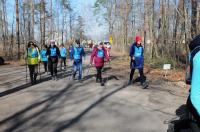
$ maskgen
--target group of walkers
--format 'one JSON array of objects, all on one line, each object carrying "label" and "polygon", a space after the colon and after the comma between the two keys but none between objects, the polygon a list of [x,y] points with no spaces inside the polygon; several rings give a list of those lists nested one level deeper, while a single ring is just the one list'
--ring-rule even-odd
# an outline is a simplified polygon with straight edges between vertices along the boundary
[{"label": "group of walkers", "polygon": [[[191,78],[186,82],[191,82],[191,87],[189,96],[186,104],[188,111],[188,118],[181,120],[173,122],[173,131],[181,131],[185,127],[191,127],[187,130],[191,130],[195,132],[199,132],[200,130],[200,86],[200,69],[199,71],[200,63],[200,35],[196,36],[190,43],[189,47],[190,51],[190,71],[189,69],[190,74],[189,78]],[[53,80],[57,79],[57,66],[60,58],[61,66],[62,71],[62,64],[64,64],[64,70],[66,70],[66,62],[67,52],[66,48],[62,44],[59,49],[55,44],[55,40],[51,40],[49,46],[44,45],[40,51],[38,47],[31,41],[28,43],[27,54],[27,61],[30,73],[31,84],[35,84],[38,73],[38,65],[41,60],[44,65],[45,72],[50,71]],[[148,84],[145,77],[143,72],[144,64],[144,47],[141,43],[141,37],[136,35],[135,41],[130,48],[130,70],[131,68],[130,74],[130,78],[128,83],[130,86],[133,82],[133,77],[136,69],[140,70],[139,71],[140,77],[140,81],[143,88],[147,88]],[[105,61],[110,61],[110,58],[108,50],[103,42],[96,45],[91,49],[90,66],[95,66],[97,72],[96,77],[96,82],[103,85],[102,74],[102,70],[104,66]],[[70,45],[69,48],[70,59],[73,60],[73,78],[74,80],[78,71],[78,80],[82,81],[83,59],[86,55],[85,54],[84,47],[81,45],[80,40],[76,40],[74,44]],[[170,128],[169,131],[172,131]]]},{"label": "group of walkers", "polygon": [[[45,45],[43,45],[41,50],[39,50],[38,46],[31,41],[28,43],[27,54],[27,63],[29,68],[30,74],[31,84],[35,84],[38,73],[38,68],[40,71],[40,67],[39,63],[42,62],[44,66],[45,73],[50,73],[53,80],[57,80],[58,78],[57,72],[58,62],[60,62],[60,68],[61,72],[64,63],[64,70],[66,70],[66,59],[68,52],[68,51],[62,43],[59,48],[58,46],[57,46],[55,41],[51,39],[49,46]],[[109,62],[110,60],[110,52],[111,48],[105,43],[101,42],[97,45],[94,45],[91,51],[90,64],[90,66],[95,66],[97,73],[96,77],[96,81],[97,83],[101,83],[101,85],[105,85],[104,84],[102,77],[102,70],[104,66],[105,61]],[[131,71],[130,75],[129,86],[133,81],[133,77],[135,69],[139,69],[141,83],[146,89],[147,85],[144,85],[146,81],[144,80],[146,79],[143,72],[144,60],[143,52],[144,50],[143,46],[141,43],[141,37],[137,36],[135,41],[132,45],[130,49],[130,53],[131,61],[130,65]],[[77,72],[78,74],[78,80],[82,81],[83,65],[83,57],[85,57],[85,54],[84,47],[81,45],[80,40],[77,39],[73,45],[72,43],[69,47],[69,56],[70,60],[73,60],[73,79],[77,78],[76,77]]]},{"label": "group of walkers", "polygon": [[67,53],[65,48],[61,46],[60,49],[55,45],[55,41],[53,40],[51,40],[49,46],[45,45],[43,45],[41,51],[40,51],[38,47],[34,42],[30,41],[28,44],[26,57],[27,59],[27,64],[29,68],[31,83],[32,84],[36,84],[36,80],[38,73],[38,68],[40,72],[40,64],[38,63],[42,62],[44,66],[45,73],[50,72],[52,79],[57,79],[57,67],[59,58],[61,58],[61,63],[64,62],[64,67],[66,67],[66,57]]},{"label": "group of walkers", "polygon": [[[58,79],[57,70],[58,66],[58,62],[60,62],[60,69],[62,72],[63,68],[63,63],[64,65],[64,70],[66,70],[66,60],[68,52],[68,51],[62,43],[59,48],[58,46],[57,46],[55,41],[51,39],[49,46],[45,45],[42,46],[41,50],[39,50],[39,48],[34,42],[30,41],[28,44],[26,57],[27,59],[27,64],[29,69],[30,75],[31,85],[36,84],[37,74],[38,76],[38,71],[40,71],[40,62],[42,62],[44,66],[45,73],[50,73],[53,81]],[[75,79],[77,74],[78,74],[78,80],[81,81],[83,77],[82,78],[83,68],[83,57],[85,57],[85,54],[84,47],[81,45],[80,40],[76,40],[74,44],[70,45],[69,50],[69,56],[70,60],[73,60],[73,79]],[[94,64],[97,70],[97,82],[102,83],[103,83],[102,78],[102,74],[101,76],[103,65],[104,67],[104,59],[105,57],[107,61],[109,61],[109,57],[106,50],[103,45],[103,43],[98,44],[100,45],[94,47],[92,51],[92,53],[90,61],[90,66]]]}]

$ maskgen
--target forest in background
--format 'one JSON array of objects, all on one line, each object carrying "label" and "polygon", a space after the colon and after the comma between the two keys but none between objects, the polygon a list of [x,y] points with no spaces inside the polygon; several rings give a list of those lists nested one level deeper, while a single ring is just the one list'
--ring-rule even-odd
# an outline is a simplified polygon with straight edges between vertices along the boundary
[{"label": "forest in background", "polygon": [[[200,32],[200,2],[197,0],[96,0],[91,10],[99,19],[96,20],[99,26],[106,25],[107,29],[106,31],[107,37],[112,36],[113,40],[112,46],[114,50],[119,51],[122,53],[126,53],[135,36],[139,35],[143,38],[143,42],[145,47],[145,54],[148,60],[152,62],[155,60],[163,60],[170,63],[187,63],[188,48],[188,44],[192,38]],[[11,0],[15,6],[13,7],[14,11],[12,14],[15,19],[11,23],[8,16],[11,15],[8,11],[8,5],[7,0],[0,0],[0,44],[2,57],[3,55],[10,59],[16,57],[20,59],[24,52],[26,45],[29,40],[36,40],[39,45],[48,43],[49,39],[54,39],[59,43],[71,43],[76,38],[80,38],[82,41],[92,39],[92,38],[85,35],[84,27],[85,23],[89,23],[91,21],[84,20],[82,14],[77,14],[72,8],[69,0]]]}]

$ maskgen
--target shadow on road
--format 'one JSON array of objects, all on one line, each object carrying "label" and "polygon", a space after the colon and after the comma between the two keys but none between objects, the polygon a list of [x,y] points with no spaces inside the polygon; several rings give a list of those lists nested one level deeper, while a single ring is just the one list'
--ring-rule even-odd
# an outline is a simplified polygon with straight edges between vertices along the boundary
[{"label": "shadow on road", "polygon": [[[88,96],[92,93],[84,93],[88,91],[81,89],[85,86],[86,86],[92,82],[92,80],[89,81],[84,83],[80,83],[79,85],[75,85],[71,83],[67,85],[61,90],[50,95],[46,99],[38,101],[28,106],[24,109],[20,111],[19,111],[12,115],[0,121],[0,127],[4,126],[8,126],[6,130],[3,131],[7,132],[14,131],[14,130],[21,131],[32,130],[36,126],[42,127],[41,128],[41,130],[45,129],[44,124],[41,123],[46,123],[45,126],[50,128],[52,125],[55,132],[59,132],[72,126],[81,120],[81,118],[85,115],[95,107],[101,103],[114,94],[124,89],[128,85],[124,84],[118,88],[104,95],[86,108],[86,109],[81,112],[73,118],[69,120],[69,119],[66,120],[62,122],[57,122],[48,118],[49,116],[53,116],[54,115],[49,115],[49,112],[55,111],[59,109],[59,107],[62,107],[64,102],[62,101],[70,100],[70,97],[75,89],[80,89],[82,92],[81,96],[86,96],[83,98],[88,99]],[[74,102],[73,105],[76,105],[77,102]],[[84,99],[80,99],[81,102]],[[34,120],[34,123],[31,122]],[[24,125],[27,124],[29,125]]]},{"label": "shadow on road", "polygon": [[[37,117],[41,116],[43,117],[40,119],[39,117],[38,122],[43,121],[44,121],[42,118],[44,118],[43,114],[46,112],[48,113],[49,111],[58,109],[57,107],[53,107],[58,101],[64,97],[68,97],[73,93],[71,92],[83,86],[87,85],[92,82],[87,82],[87,83],[76,86],[74,84],[70,83],[65,87],[61,90],[57,92],[52,92],[55,94],[50,94],[50,97],[48,97],[45,99],[41,101],[39,101],[28,106],[24,109],[0,121],[0,127],[3,125],[11,126],[5,130],[5,132],[9,132],[17,129],[18,128],[19,128],[26,123],[32,120],[37,118]],[[25,130],[19,130],[22,131],[26,131],[26,129],[30,129],[32,128],[30,127],[35,127],[33,126],[29,126],[30,128],[26,128]],[[41,107],[43,108],[37,111],[34,111],[35,109],[39,108]],[[63,104],[63,100],[60,104],[61,105]],[[31,113],[29,112],[33,111],[35,112]],[[50,115],[46,114],[47,117]],[[28,116],[24,116],[27,115],[28,113]],[[41,124],[36,124],[39,125]]]},{"label": "shadow on road", "polygon": [[127,87],[127,84],[126,83],[124,84],[120,87],[114,90],[103,96],[89,106],[79,114],[75,117],[70,120],[65,121],[58,123],[62,125],[57,126],[59,127],[57,128],[56,128],[54,132],[59,132],[63,131],[68,128],[72,126],[81,120],[81,118],[85,115],[95,107],[107,99],[107,98],[120,91]]},{"label": "shadow on road", "polygon": [[[30,83],[25,83],[27,84],[24,84],[20,86],[15,87],[8,90],[4,91],[0,93],[0,97],[2,97],[6,96],[10,94],[12,94],[19,91],[29,88],[32,86]],[[51,76],[46,77],[45,75],[45,77],[41,77],[41,80],[39,75],[37,79],[37,84],[36,85],[41,83],[44,82],[51,80]],[[60,79],[63,78],[70,76],[71,76],[70,72],[65,74],[64,74],[60,72],[59,74],[58,72],[58,76]]]}]

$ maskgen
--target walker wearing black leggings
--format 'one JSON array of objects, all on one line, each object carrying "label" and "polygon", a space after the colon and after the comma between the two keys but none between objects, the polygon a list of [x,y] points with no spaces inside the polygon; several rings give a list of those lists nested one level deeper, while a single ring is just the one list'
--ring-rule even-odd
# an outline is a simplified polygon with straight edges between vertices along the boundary
[{"label": "walker wearing black leggings", "polygon": [[104,67],[96,67],[97,73],[96,78],[96,82],[101,82],[102,84],[102,68]]},{"label": "walker wearing black leggings", "polygon": [[[143,72],[143,68],[139,68],[138,71],[139,69],[140,79],[141,84],[143,84],[145,81],[144,73]],[[132,82],[134,73],[135,71],[135,69],[131,69],[130,78],[130,82]]]}]

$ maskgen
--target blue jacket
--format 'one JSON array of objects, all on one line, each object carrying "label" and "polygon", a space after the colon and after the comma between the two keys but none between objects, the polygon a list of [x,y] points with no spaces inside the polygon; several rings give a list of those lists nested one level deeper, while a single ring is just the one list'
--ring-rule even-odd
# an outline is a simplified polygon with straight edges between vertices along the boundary
[{"label": "blue jacket", "polygon": [[190,98],[192,103],[194,107],[197,111],[200,117],[200,51],[198,52],[197,52],[193,59],[193,67],[192,71],[193,69],[192,76],[191,85]]},{"label": "blue jacket", "polygon": [[47,50],[46,49],[42,49],[40,53],[41,57],[41,61],[44,62],[44,61],[48,61],[47,54],[46,56]]},{"label": "blue jacket", "polygon": [[[144,64],[144,49],[142,45],[137,46],[135,42],[134,45],[133,43],[130,49],[130,53],[129,56],[131,57],[130,68],[132,69],[136,69],[143,68]],[[133,56],[135,59],[136,60],[132,60]]]},{"label": "blue jacket", "polygon": [[85,52],[83,47],[82,46],[78,47],[75,47],[75,46],[71,48],[70,57],[71,61],[73,58],[75,61],[78,60],[82,60],[82,57],[85,56]]}]

